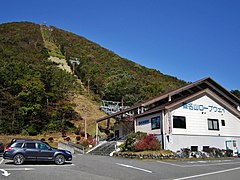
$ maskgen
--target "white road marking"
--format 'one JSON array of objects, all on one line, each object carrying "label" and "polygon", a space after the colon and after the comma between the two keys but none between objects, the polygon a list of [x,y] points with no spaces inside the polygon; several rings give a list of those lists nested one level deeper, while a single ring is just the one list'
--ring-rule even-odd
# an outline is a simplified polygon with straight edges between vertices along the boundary
[{"label": "white road marking", "polygon": [[134,169],[142,171],[149,173],[152,173],[152,171],[140,168],[129,165],[125,164],[117,163],[115,164],[125,167]]},{"label": "white road marking", "polygon": [[207,163],[209,161],[188,161],[187,163],[191,164],[202,163]]},{"label": "white road marking", "polygon": [[3,158],[0,162],[0,164],[2,164],[4,160]]},{"label": "white road marking", "polygon": [[0,171],[4,172],[2,174],[2,175],[7,177],[8,176],[12,173],[9,173],[5,170],[4,169],[0,169]]},{"label": "white road marking", "polygon": [[27,171],[36,170],[33,168],[8,168],[10,169],[6,169],[4,170],[11,171]]},{"label": "white road marking", "polygon": [[231,160],[221,160],[226,162],[229,161],[233,161]]},{"label": "white road marking", "polygon": [[156,161],[163,164],[171,165],[171,166],[184,167],[184,166],[172,163],[170,163],[162,161]]},{"label": "white road marking", "polygon": [[231,162],[227,163],[221,163],[207,164],[201,164],[187,165],[181,167],[195,167],[208,166],[213,166],[226,165],[236,164],[240,164],[240,162]]},{"label": "white road marking", "polygon": [[195,178],[200,177],[212,175],[222,173],[231,171],[238,170],[240,169],[240,167],[235,168],[229,169],[228,169],[220,171],[218,171],[207,173],[197,175],[185,177],[174,179],[175,180],[182,180]]},{"label": "white road marking", "polygon": [[186,167],[197,167],[208,166],[212,166],[227,165],[236,164],[240,164],[240,162],[234,162],[224,163],[220,163],[206,164],[198,164],[186,165],[182,165],[171,163],[166,162],[158,161],[159,163],[166,164],[173,166],[181,167],[185,168]]},{"label": "white road marking", "polygon": [[7,172],[10,171],[27,171],[34,170],[34,168],[10,168],[8,169],[0,169],[0,171],[4,172],[2,174],[2,175],[7,177],[8,176],[12,173]]}]

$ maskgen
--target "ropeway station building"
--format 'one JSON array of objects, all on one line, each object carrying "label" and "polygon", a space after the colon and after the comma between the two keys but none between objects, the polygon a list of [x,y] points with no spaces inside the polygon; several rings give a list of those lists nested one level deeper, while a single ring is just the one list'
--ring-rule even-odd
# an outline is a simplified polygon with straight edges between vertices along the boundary
[{"label": "ropeway station building", "polygon": [[184,148],[188,148],[194,151],[200,151],[212,147],[223,149],[231,149],[235,151],[240,150],[240,99],[238,98],[212,79],[210,78],[205,78],[180,88],[173,91],[118,112],[97,120],[96,135],[98,131],[98,123],[105,120],[109,121],[111,117],[117,120],[116,121],[114,128],[115,137],[123,137],[133,131],[137,132],[138,131],[145,132],[149,134],[155,134],[157,138],[161,141],[162,148],[174,151]]}]

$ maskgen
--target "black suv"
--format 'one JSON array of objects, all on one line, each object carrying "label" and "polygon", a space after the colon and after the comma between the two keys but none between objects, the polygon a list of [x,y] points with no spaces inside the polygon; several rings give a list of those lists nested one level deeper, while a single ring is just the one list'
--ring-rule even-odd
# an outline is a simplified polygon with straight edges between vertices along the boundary
[{"label": "black suv", "polygon": [[72,159],[72,155],[70,151],[57,149],[53,148],[46,143],[43,142],[39,140],[18,139],[14,139],[6,148],[4,152],[3,157],[5,159],[13,160],[14,164],[19,165],[23,164],[26,161],[52,161],[56,163],[57,165],[61,165],[65,163],[65,161],[71,161]]}]

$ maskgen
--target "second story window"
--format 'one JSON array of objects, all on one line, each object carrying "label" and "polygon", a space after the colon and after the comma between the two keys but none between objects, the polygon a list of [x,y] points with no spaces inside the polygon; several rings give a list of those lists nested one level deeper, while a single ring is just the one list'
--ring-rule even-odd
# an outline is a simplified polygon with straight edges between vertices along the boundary
[{"label": "second story window", "polygon": [[186,118],[183,116],[173,116],[173,128],[177,128],[186,129]]},{"label": "second story window", "polygon": [[208,119],[208,130],[219,130],[219,124],[218,119]]},{"label": "second story window", "polygon": [[222,127],[223,126],[225,126],[225,120],[221,120]]}]

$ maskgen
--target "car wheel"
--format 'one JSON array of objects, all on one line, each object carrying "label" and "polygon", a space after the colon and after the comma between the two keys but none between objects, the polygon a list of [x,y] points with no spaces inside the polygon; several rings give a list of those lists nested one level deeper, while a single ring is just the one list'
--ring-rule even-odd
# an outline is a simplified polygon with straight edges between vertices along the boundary
[{"label": "car wheel", "polygon": [[65,157],[62,155],[57,155],[55,158],[55,164],[60,165],[64,164],[65,162]]},{"label": "car wheel", "polygon": [[22,165],[24,163],[25,159],[23,155],[22,154],[18,154],[14,156],[13,161],[15,165]]}]

